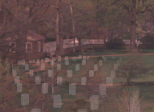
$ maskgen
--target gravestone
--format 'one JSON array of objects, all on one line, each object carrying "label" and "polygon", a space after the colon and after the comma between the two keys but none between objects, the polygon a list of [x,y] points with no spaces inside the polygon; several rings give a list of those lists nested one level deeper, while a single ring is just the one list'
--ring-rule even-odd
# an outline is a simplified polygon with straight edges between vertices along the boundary
[{"label": "gravestone", "polygon": [[52,77],[53,71],[49,69],[48,72],[48,77]]},{"label": "gravestone", "polygon": [[58,62],[62,61],[61,60],[61,56],[58,56]]},{"label": "gravestone", "polygon": [[87,56],[87,60],[91,59],[90,58],[90,56]]},{"label": "gravestone", "polygon": [[97,95],[92,95],[90,98],[90,104],[91,110],[97,110],[99,106],[99,96]]},{"label": "gravestone", "polygon": [[42,86],[42,93],[44,94],[48,93],[48,83],[43,83]]},{"label": "gravestone", "polygon": [[118,68],[117,64],[114,64],[114,70],[117,70]]},{"label": "gravestone", "polygon": [[67,77],[72,77],[72,72],[74,71],[70,70],[67,70]]},{"label": "gravestone", "polygon": [[31,112],[41,112],[41,109],[39,108],[35,108],[31,109]]},{"label": "gravestone", "polygon": [[14,78],[14,82],[15,84],[20,83],[20,77],[19,76],[15,76]]},{"label": "gravestone", "polygon": [[29,70],[29,64],[25,64],[25,69],[26,71]]},{"label": "gravestone", "polygon": [[106,96],[106,84],[100,84],[99,87],[99,91],[100,95],[104,96],[105,94]]},{"label": "gravestone", "polygon": [[103,61],[101,60],[99,60],[99,66],[102,66]]},{"label": "gravestone", "polygon": [[86,64],[86,60],[82,60],[82,65],[85,65]]},{"label": "gravestone", "polygon": [[75,71],[79,71],[80,69],[80,64],[76,64],[75,67]]},{"label": "gravestone", "polygon": [[76,112],[87,112],[87,110],[85,109],[78,109],[78,111]]},{"label": "gravestone", "polygon": [[106,57],[104,56],[102,56],[102,58],[105,62],[106,61]]},{"label": "gravestone", "polygon": [[33,69],[30,69],[29,72],[30,77],[33,77],[34,76],[34,72]]},{"label": "gravestone", "polygon": [[86,85],[87,81],[87,78],[86,77],[82,77],[81,80],[81,85]]},{"label": "gravestone", "polygon": [[39,65],[40,65],[40,61],[41,60],[37,59],[36,64]]},{"label": "gravestone", "polygon": [[94,75],[94,70],[89,70],[89,77],[93,77]]},{"label": "gravestone", "polygon": [[113,78],[111,77],[106,77],[106,84],[107,86],[111,86],[112,88],[113,84]]},{"label": "gravestone", "polygon": [[65,65],[69,65],[69,61],[68,56],[65,56]]},{"label": "gravestone", "polygon": [[59,76],[57,78],[57,85],[62,85],[63,81],[63,78]]},{"label": "gravestone", "polygon": [[76,95],[76,84],[74,83],[70,83],[69,86],[69,95]]},{"label": "gravestone", "polygon": [[25,105],[23,106],[28,105],[29,105],[29,94],[25,93],[24,93],[22,94],[21,95],[21,105]]},{"label": "gravestone", "polygon": [[45,63],[41,63],[41,70],[45,70]]},{"label": "gravestone", "polygon": [[111,70],[111,76],[112,78],[116,78],[116,74],[115,70]]},{"label": "gravestone", "polygon": [[23,87],[22,83],[17,83],[17,92],[22,92]]},{"label": "gravestone", "polygon": [[96,64],[94,64],[94,71],[98,71],[98,65]]},{"label": "gravestone", "polygon": [[15,70],[14,71],[13,69],[12,74],[14,78],[17,74],[17,71]]},{"label": "gravestone", "polygon": [[61,95],[54,95],[53,102],[53,107],[56,108],[61,108],[62,106],[62,100]]},{"label": "gravestone", "polygon": [[61,70],[61,64],[57,64],[57,70]]},{"label": "gravestone", "polygon": [[41,77],[40,76],[36,76],[35,79],[35,83],[37,84],[41,84]]}]

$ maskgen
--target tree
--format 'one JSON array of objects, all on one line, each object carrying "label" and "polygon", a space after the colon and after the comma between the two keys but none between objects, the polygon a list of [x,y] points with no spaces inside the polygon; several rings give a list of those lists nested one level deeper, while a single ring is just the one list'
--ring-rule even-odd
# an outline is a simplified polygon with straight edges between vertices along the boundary
[{"label": "tree", "polygon": [[123,14],[127,16],[129,20],[127,21],[131,24],[128,26],[130,26],[129,30],[131,35],[131,44],[134,50],[135,46],[136,30],[136,22],[138,19],[138,15],[142,14],[140,13],[145,13],[145,11],[152,7],[153,7],[153,0],[149,1],[131,0],[127,1],[127,0],[122,1],[120,0],[115,0],[117,1],[112,0],[107,2],[106,1],[102,2],[104,3],[103,5],[107,8],[108,6],[108,12],[107,16],[110,12],[111,14],[111,10],[113,12],[114,9],[114,13],[116,11],[115,15],[118,16]]},{"label": "tree", "polygon": [[153,45],[154,41],[153,35],[149,34],[146,34],[145,37],[141,38],[140,40],[142,44],[139,45],[139,48],[144,49],[153,49],[154,47]]},{"label": "tree", "polygon": [[119,67],[117,71],[118,75],[123,77],[126,78],[126,84],[129,85],[130,85],[130,83],[131,79],[132,79],[136,76],[141,75],[139,74],[144,74],[148,73],[150,69],[152,69],[150,66],[149,68],[144,65],[142,57],[138,54],[135,55],[131,54],[130,57],[131,55],[130,59],[129,59],[119,66]]},{"label": "tree", "polygon": [[[26,57],[25,48],[26,43],[27,39],[27,31],[31,29],[36,28],[38,25],[38,23],[37,24],[36,26],[36,21],[38,22],[38,21],[39,16],[42,16],[42,13],[46,13],[50,5],[51,4],[46,5],[47,1],[48,0],[42,0],[38,2],[34,1],[36,0],[30,1],[24,1],[20,2],[16,0],[10,0],[6,1],[3,1],[1,4],[1,9],[2,7],[1,13],[2,11],[1,22],[2,22],[1,29],[1,37],[6,44],[5,45],[7,50],[4,51],[8,51],[8,49],[12,46],[6,45],[9,44],[5,42],[5,39],[8,37],[10,37],[15,40],[18,44],[17,43],[17,48],[16,50],[17,54],[23,57]],[[4,53],[2,53],[3,55],[3,59],[6,59],[8,52]],[[0,47],[4,47],[3,45]],[[4,19],[7,18],[9,19]],[[9,36],[8,34],[9,32]],[[16,37],[18,38],[15,38]]]}]

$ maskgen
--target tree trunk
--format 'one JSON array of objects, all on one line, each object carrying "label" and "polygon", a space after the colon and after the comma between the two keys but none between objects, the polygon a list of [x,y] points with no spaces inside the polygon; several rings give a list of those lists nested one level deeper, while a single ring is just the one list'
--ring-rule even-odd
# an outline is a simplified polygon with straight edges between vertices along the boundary
[{"label": "tree trunk", "polygon": [[9,52],[9,51],[14,45],[14,43],[12,43],[8,48],[8,50],[6,47],[5,51],[6,50],[5,54],[3,51],[2,60],[3,61],[5,62],[7,58],[7,56]]},{"label": "tree trunk", "polygon": [[78,38],[79,46],[81,46],[82,42],[81,44],[81,40],[82,39]]},{"label": "tree trunk", "polygon": [[131,19],[130,23],[131,22],[130,30],[131,36],[131,41],[130,39],[131,45],[132,48],[130,49],[135,49],[135,45],[136,31],[136,10],[135,12],[136,8],[136,0],[132,0],[132,3],[133,5],[131,9],[131,14],[130,15]]},{"label": "tree trunk", "polygon": [[69,0],[70,10],[71,15],[72,19],[72,32],[73,36],[72,34],[74,41],[74,45],[73,52],[76,52],[75,47],[76,47],[75,40],[75,22],[74,18],[72,5],[70,1],[71,0]]},{"label": "tree trunk", "polygon": [[63,55],[64,54],[63,45],[63,35],[64,37],[63,32],[63,17],[61,13],[60,12],[60,16],[59,20],[60,26],[59,24],[60,28],[60,35],[61,33],[60,38],[60,46],[59,44],[60,48],[60,54]]},{"label": "tree trunk", "polygon": [[135,49],[135,42],[136,34],[136,30],[135,21],[131,21],[131,44],[133,49]]},{"label": "tree trunk", "polygon": [[60,42],[59,29],[59,0],[57,0],[57,11],[56,24],[56,54],[55,52],[56,56],[59,55],[60,49]]},{"label": "tree trunk", "polygon": [[130,79],[127,79],[127,84],[129,87],[130,83]]}]

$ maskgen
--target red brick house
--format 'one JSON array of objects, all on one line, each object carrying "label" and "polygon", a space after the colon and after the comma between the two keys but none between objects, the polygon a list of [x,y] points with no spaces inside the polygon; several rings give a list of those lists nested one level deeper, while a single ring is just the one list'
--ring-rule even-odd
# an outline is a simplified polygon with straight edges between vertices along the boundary
[{"label": "red brick house", "polygon": [[[26,50],[26,58],[25,60],[39,59],[40,57],[40,59],[44,57],[43,48],[45,38],[44,37],[40,35],[35,33],[36,32],[30,31],[28,31],[27,34],[27,40],[25,48]],[[7,38],[6,40],[10,46],[13,42],[14,44],[14,46],[13,47],[9,49],[9,52],[7,56],[9,60],[10,59],[14,61],[15,60],[22,60],[22,58],[16,54],[17,41],[16,43],[15,40],[11,39],[12,38]]]}]

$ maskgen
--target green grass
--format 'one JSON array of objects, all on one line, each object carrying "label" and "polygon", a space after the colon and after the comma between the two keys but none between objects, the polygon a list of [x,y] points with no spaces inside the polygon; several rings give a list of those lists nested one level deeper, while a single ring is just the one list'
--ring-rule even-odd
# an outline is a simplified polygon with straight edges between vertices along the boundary
[{"label": "green grass", "polygon": [[[102,102],[103,100],[101,95],[100,97],[99,93],[100,92],[95,92],[94,95],[99,95],[99,99],[100,105],[98,109],[93,112],[101,112],[102,110],[102,105],[105,105],[105,110],[108,112],[110,111],[119,112],[118,108],[116,106],[115,98],[119,98],[116,96],[122,96],[123,94],[123,88],[107,88],[107,90],[108,100],[106,102]],[[140,100],[141,105],[140,105],[145,111],[143,112],[148,112],[153,108],[154,108],[153,104],[154,102],[154,87],[150,86],[152,87],[144,86],[139,86],[140,90],[140,96],[141,102]],[[62,88],[60,89],[61,91],[56,92],[56,94],[60,94],[63,100],[63,105],[61,109],[56,109],[52,107],[50,108],[55,112],[60,112],[65,109],[65,106],[70,105],[74,103],[73,101],[77,98],[77,96],[69,95],[68,94],[69,89],[67,88]],[[82,86],[78,86],[76,87],[77,89],[77,93],[83,93],[83,95],[85,94],[84,87]],[[80,91],[81,90],[83,91]],[[149,105],[146,105],[147,104]]]},{"label": "green grass", "polygon": [[143,49],[142,52],[145,53],[154,53],[154,49]]},{"label": "green grass", "polygon": [[[71,82],[80,82],[81,80],[81,78],[80,73],[81,75],[83,71],[84,73],[84,67],[81,63],[81,59],[78,59],[75,61],[71,59],[69,61],[69,65],[65,65],[64,61],[61,62],[62,66],[62,69],[73,70],[73,77],[71,78],[67,78],[67,73],[62,73],[58,75],[61,76]],[[140,90],[140,98],[143,97],[142,101],[141,102],[141,107],[142,107],[146,110],[143,112],[149,112],[154,106],[153,107],[154,101],[154,86],[150,86],[150,85],[148,86],[139,86]],[[114,88],[108,89],[106,90],[111,91],[107,93],[109,94],[107,95],[111,97],[106,102],[105,107],[106,105],[106,112],[114,111],[115,112],[119,112],[116,107],[115,107],[111,104],[116,102],[114,98],[119,95],[122,95],[122,88],[120,88],[112,87]],[[113,71],[113,64],[116,63],[119,58],[119,57],[112,58],[112,56],[108,57],[107,56],[107,61],[103,61],[102,74],[101,74],[103,78],[102,81],[103,81],[107,80],[105,78],[110,76],[111,72],[112,69]],[[62,87],[59,92],[58,90],[55,94],[59,94],[61,95],[63,100],[64,106],[71,104],[72,104],[72,102],[76,97],[77,96],[68,95],[68,91],[69,91],[68,87]],[[137,77],[132,79],[133,82],[149,82],[154,81],[154,74],[154,70],[151,70],[150,73],[144,74],[138,74],[138,76]],[[142,58],[145,65],[145,66],[149,67],[150,66],[154,66],[153,62],[154,60],[154,56],[151,56],[143,55]],[[104,51],[103,53],[99,52],[95,53],[95,55],[112,54],[120,54],[120,52],[116,51]],[[120,77],[116,77],[113,81],[115,83],[125,82],[125,78]],[[83,93],[83,95],[85,94],[83,86],[77,86],[77,92]],[[80,64],[80,66],[81,70],[77,72],[75,70],[75,66],[76,64]],[[51,110],[53,110],[53,112],[61,112],[64,108],[64,107],[61,109],[55,109],[51,107]],[[131,57],[127,56],[124,56],[122,60],[123,60],[123,62],[129,59]],[[101,112],[102,107],[102,104],[100,104],[100,106],[98,110],[94,111],[95,112]],[[94,58],[98,61],[94,63],[96,64],[100,60],[102,60],[102,57],[101,57]],[[95,95],[99,95],[99,92],[95,92]],[[118,93],[113,91],[115,91],[115,88],[118,90]],[[100,97],[100,102],[102,102],[101,95]],[[73,56],[78,56],[77,54],[73,54]],[[41,72],[37,73],[40,75],[43,73]],[[51,89],[50,92],[51,94]],[[22,68],[24,68],[23,66]]]},{"label": "green grass", "polygon": [[[100,50],[94,50],[96,51],[92,53],[86,52],[88,53],[85,52],[86,55],[87,53],[87,56],[96,55],[103,55],[116,54],[125,54],[128,52],[125,50],[107,50],[101,49],[103,50],[98,49]],[[65,56],[73,57],[77,56],[82,55],[82,52],[76,52],[78,53],[74,53],[66,55]]]}]

